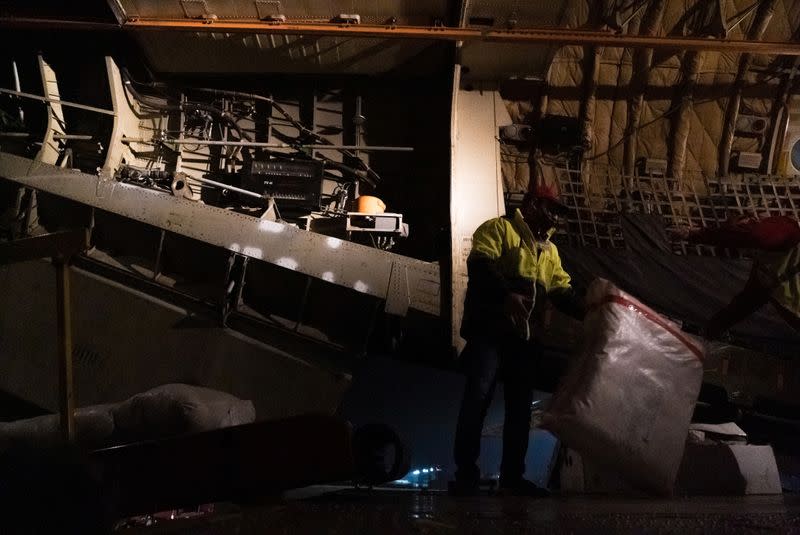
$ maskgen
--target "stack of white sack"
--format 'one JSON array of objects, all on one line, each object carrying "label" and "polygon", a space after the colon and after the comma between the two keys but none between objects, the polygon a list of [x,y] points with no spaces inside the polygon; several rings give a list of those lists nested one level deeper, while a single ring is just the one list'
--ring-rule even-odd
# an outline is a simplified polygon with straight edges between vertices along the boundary
[{"label": "stack of white sack", "polygon": [[617,472],[638,489],[661,495],[671,495],[683,454],[689,426],[702,381],[704,349],[699,341],[681,331],[679,327],[602,278],[589,285],[583,347],[555,394],[543,418],[542,427],[551,431],[569,446],[600,466]]}]

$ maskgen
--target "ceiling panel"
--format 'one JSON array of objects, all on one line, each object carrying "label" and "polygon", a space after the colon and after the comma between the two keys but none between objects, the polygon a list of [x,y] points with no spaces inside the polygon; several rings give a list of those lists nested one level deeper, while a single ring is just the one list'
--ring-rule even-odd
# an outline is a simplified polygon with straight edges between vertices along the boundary
[{"label": "ceiling panel", "polygon": [[[411,58],[420,59],[420,75],[430,71],[437,62],[424,61],[427,50],[438,58],[445,58],[440,50],[453,44],[414,40],[259,34],[247,35],[208,31],[197,32],[139,31],[136,36],[155,71],[189,73],[196,72],[239,73],[305,73],[380,74],[402,67],[405,73],[415,73]],[[328,21],[341,14],[358,14],[364,24],[379,24],[396,17],[398,24],[429,26],[437,19],[446,21],[453,10],[454,0],[331,0],[327,1],[287,0],[108,0],[112,4],[122,8],[114,11],[121,17],[135,17],[161,19],[193,19],[215,16],[219,19],[259,20],[271,14],[285,15],[290,22],[315,22]]]},{"label": "ceiling panel", "polygon": [[[463,77],[463,81],[505,79],[514,77],[523,78],[544,78],[554,51],[553,47],[484,42],[470,42],[463,45],[460,56],[462,65],[468,68]],[[522,28],[558,26],[569,0],[558,0],[527,2],[512,0],[480,0],[467,3],[463,25],[467,27]]]},{"label": "ceiling panel", "polygon": [[293,21],[306,20],[327,21],[341,14],[359,14],[363,23],[380,24],[395,16],[399,24],[429,25],[436,19],[447,20],[452,2],[445,0],[334,0],[324,1],[300,0],[108,0],[120,5],[128,17],[135,16],[145,18],[195,18],[207,15],[215,15],[220,19],[248,19],[257,20],[269,15],[283,15]]},{"label": "ceiling panel", "polygon": [[[506,0],[480,0],[467,2],[465,26],[470,26],[470,19],[493,19],[493,28],[504,28],[512,26],[522,28],[554,26],[558,26],[568,0],[532,1]],[[489,20],[474,20],[480,24],[487,22]]]},{"label": "ceiling panel", "polygon": [[[429,41],[386,39],[353,39],[338,37],[307,37],[297,36],[170,32],[143,32],[137,37],[155,71],[181,73],[282,73],[341,74],[375,74],[386,73],[403,66],[406,72],[414,72],[413,66],[404,65],[413,58],[419,64],[420,74],[426,74],[446,57],[439,49],[453,44]],[[435,62],[419,61],[428,55],[435,58]]]}]

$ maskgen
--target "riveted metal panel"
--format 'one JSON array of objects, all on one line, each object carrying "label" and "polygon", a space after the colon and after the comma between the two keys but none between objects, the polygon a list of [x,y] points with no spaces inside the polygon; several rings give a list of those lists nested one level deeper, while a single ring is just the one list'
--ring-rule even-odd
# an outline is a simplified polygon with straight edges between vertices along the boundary
[{"label": "riveted metal panel", "polygon": [[408,274],[405,266],[395,264],[392,269],[388,294],[385,306],[385,311],[390,314],[399,315],[405,315],[410,304],[408,281]]},{"label": "riveted metal panel", "polygon": [[438,315],[439,307],[432,306],[431,285],[438,282],[438,265],[299,229],[292,226],[260,219],[219,208],[174,197],[169,194],[63,169],[6,153],[0,153],[0,175],[16,182],[183,235],[251,257],[384,299],[388,297],[391,272],[394,266],[410,268],[428,283],[409,287],[410,307]]}]

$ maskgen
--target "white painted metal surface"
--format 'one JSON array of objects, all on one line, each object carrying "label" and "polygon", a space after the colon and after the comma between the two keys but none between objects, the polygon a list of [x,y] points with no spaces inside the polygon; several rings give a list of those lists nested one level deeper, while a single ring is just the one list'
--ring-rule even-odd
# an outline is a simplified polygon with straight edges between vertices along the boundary
[{"label": "white painted metal surface", "polygon": [[505,213],[500,160],[500,147],[497,139],[498,127],[512,123],[498,92],[492,89],[467,91],[460,88],[460,70],[457,66],[454,82],[454,89],[451,134],[452,138],[451,177],[452,286],[453,314],[452,318],[453,344],[460,352],[465,342],[458,335],[463,311],[463,303],[468,278],[466,260],[471,249],[472,235],[480,224]]},{"label": "white painted metal surface", "polygon": [[75,171],[70,171],[14,155],[0,152],[0,176],[27,186],[60,196],[217,246],[386,300],[386,311],[403,316],[409,307],[437,316],[440,310],[440,282],[438,265],[299,229],[295,227],[252,217],[223,209],[174,197],[169,194],[146,189]]},{"label": "white painted metal surface", "polygon": [[[202,328],[186,328],[192,317],[191,311],[74,267],[72,281],[75,297],[72,304],[75,375],[75,391],[79,407],[117,401],[158,385],[180,382],[215,388],[255,402],[258,419],[274,419],[312,412],[334,413],[351,382],[345,362],[340,368],[330,356],[313,353],[318,347],[299,344],[284,349],[256,340],[233,330],[201,323]],[[46,260],[0,266],[0,291],[4,297],[0,302],[0,388],[49,410],[58,410],[56,345],[55,282],[52,265]]]},{"label": "white painted metal surface", "polygon": [[106,65],[114,114],[114,121],[105,161],[102,172],[110,178],[122,163],[143,167],[148,165],[148,160],[134,157],[134,151],[146,152],[152,149],[149,145],[134,142],[128,143],[123,143],[123,138],[150,139],[161,130],[166,128],[167,116],[153,116],[149,114],[146,119],[140,119],[137,115],[140,109],[134,98],[127,92],[123,83],[120,72],[114,61],[111,57],[105,57]]},{"label": "white painted metal surface", "polygon": [[41,76],[44,93],[44,97],[48,98],[46,129],[41,148],[36,156],[36,160],[46,163],[55,165],[58,161],[60,155],[59,142],[55,140],[54,135],[65,135],[65,124],[56,75],[52,68],[44,60],[42,56],[38,56],[38,63]]}]

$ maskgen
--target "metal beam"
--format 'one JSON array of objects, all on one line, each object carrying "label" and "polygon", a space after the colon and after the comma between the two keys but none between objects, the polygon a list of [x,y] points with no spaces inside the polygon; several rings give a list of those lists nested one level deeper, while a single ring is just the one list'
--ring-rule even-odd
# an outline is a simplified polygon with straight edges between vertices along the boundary
[{"label": "metal beam", "polygon": [[[130,18],[122,25],[122,29],[135,30],[174,31],[322,36],[398,39],[421,39],[426,40],[499,42],[538,45],[572,45],[664,49],[800,56],[800,42],[772,42],[730,39],[672,36],[627,35],[603,31],[591,31],[561,28],[536,28],[507,30],[495,29],[412,26],[403,26],[325,23],[292,23],[280,24],[250,20],[224,20],[210,21]],[[116,25],[92,25],[80,21],[14,18],[2,17],[0,21],[0,27],[110,29],[115,29]]]},{"label": "metal beam", "polygon": [[681,82],[676,96],[677,104],[677,113],[672,117],[670,137],[670,146],[668,159],[667,176],[671,176],[680,181],[683,177],[683,173],[688,149],[687,145],[690,132],[690,117],[694,104],[694,90],[700,74],[700,68],[704,59],[702,52],[690,51],[683,56],[681,67]]},{"label": "metal beam", "polygon": [[[743,89],[746,83],[746,78],[753,61],[753,54],[743,54],[740,58],[736,77],[731,94],[727,102],[724,125],[718,152],[718,169],[719,175],[724,177],[729,175],[731,153],[735,134],[737,120],[741,103]],[[776,0],[765,0],[753,5],[759,8],[748,32],[748,38],[752,40],[760,40],[770,23],[776,7]]]},{"label": "metal beam", "polygon": [[81,31],[116,31],[122,29],[119,24],[76,19],[50,19],[35,17],[0,17],[0,27],[18,29],[59,29]]},{"label": "metal beam", "polygon": [[38,189],[232,251],[386,300],[386,311],[403,316],[409,307],[437,316],[440,312],[440,286],[438,265],[304,230],[288,225],[244,215],[220,208],[175,197],[167,193],[144,188],[37,162],[18,156],[0,152],[0,176],[32,188]]},{"label": "metal beam", "polygon": [[[637,152],[638,131],[640,126],[645,93],[649,83],[653,54],[653,49],[640,49],[635,51],[633,58],[633,77],[631,84],[633,88],[632,96],[629,100],[627,120],[623,153],[623,168],[626,175],[633,176]],[[640,28],[640,35],[655,36],[662,23],[666,0],[653,0],[644,15]]]},{"label": "metal beam", "polygon": [[312,148],[316,150],[347,150],[411,152],[415,148],[404,146],[381,146],[324,144],[320,143],[314,144],[296,144],[242,141],[203,140],[190,138],[182,139],[173,139],[157,140],[150,138],[137,137],[133,138],[123,137],[121,142],[151,143],[149,144],[160,143],[182,145],[220,146],[266,148]]},{"label": "metal beam", "polygon": [[[668,154],[667,176],[675,177],[679,184],[682,179],[688,151],[688,141],[691,131],[691,116],[694,105],[694,90],[700,77],[701,68],[705,59],[704,51],[698,50],[688,50],[681,59],[681,79],[672,105],[678,110],[671,120],[670,143]],[[697,13],[699,20],[692,31],[705,38],[724,34],[724,29],[718,24],[721,6],[720,0],[710,0],[698,5],[700,8]]]},{"label": "metal beam", "polygon": [[209,24],[200,21],[129,19],[122,27],[128,29],[205,31],[210,32],[299,34],[306,35],[334,35],[354,37],[424,39],[455,41],[474,41],[534,44],[586,45],[591,46],[647,48],[670,48],[680,50],[739,52],[774,55],[800,55],[800,43],[786,42],[764,42],[758,41],[671,36],[624,35],[603,31],[587,31],[557,28],[506,30],[492,30],[469,28],[362,25],[342,25],[305,23],[291,24],[276,24],[248,21],[215,21]]},{"label": "metal beam", "polygon": [[57,303],[57,317],[59,396],[59,407],[61,435],[65,441],[70,442],[74,441],[76,431],[75,418],[74,378],[73,365],[71,296],[70,267],[66,259],[56,259],[55,264],[56,269]]},{"label": "metal beam", "polygon": [[0,94],[6,94],[40,101],[52,104],[80,109],[108,115],[114,115],[115,111],[95,107],[76,103],[62,100],[59,98],[54,98],[37,95],[23,92],[0,88]]},{"label": "metal beam", "polygon": [[37,58],[42,82],[44,97],[48,99],[48,106],[46,124],[46,128],[41,147],[35,159],[50,164],[57,164],[62,151],[61,144],[55,140],[55,135],[64,135],[66,123],[64,118],[63,107],[60,103],[60,95],[56,73],[40,54]]}]

